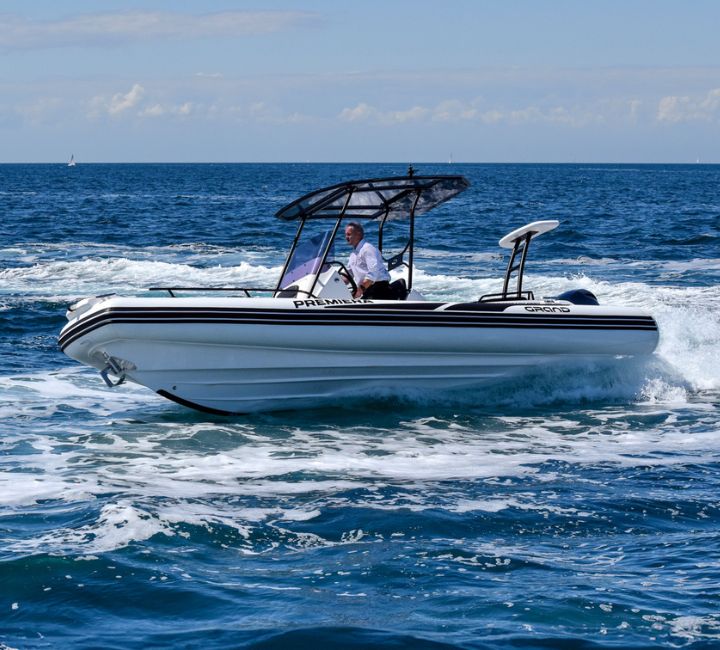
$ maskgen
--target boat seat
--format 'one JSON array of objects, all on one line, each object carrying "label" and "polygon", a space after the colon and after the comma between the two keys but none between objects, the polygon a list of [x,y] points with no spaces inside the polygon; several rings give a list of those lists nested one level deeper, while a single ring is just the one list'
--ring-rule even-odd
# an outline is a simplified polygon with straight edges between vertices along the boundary
[{"label": "boat seat", "polygon": [[397,300],[406,300],[408,293],[407,286],[406,282],[404,278],[399,279],[394,281],[389,284],[389,287],[393,295],[392,299]]}]

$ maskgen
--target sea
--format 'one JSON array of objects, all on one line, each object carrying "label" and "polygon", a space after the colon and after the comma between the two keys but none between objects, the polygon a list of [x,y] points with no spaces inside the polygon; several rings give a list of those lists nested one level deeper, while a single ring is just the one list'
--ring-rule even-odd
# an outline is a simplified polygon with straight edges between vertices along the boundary
[{"label": "sea", "polygon": [[[653,313],[661,329],[658,349],[651,358],[545,369],[483,388],[450,393],[397,391],[369,400],[347,400],[301,410],[226,417],[194,412],[131,383],[109,389],[96,372],[65,357],[56,344],[69,305],[83,297],[109,293],[141,295],[151,286],[271,286],[278,279],[295,227],[274,217],[277,210],[309,191],[342,181],[404,174],[408,164],[81,164],[0,164],[0,649],[87,648],[279,649],[720,648],[720,165],[513,164],[415,164],[417,174],[464,174],[469,190],[417,220],[414,286],[434,300],[471,301],[500,289],[508,257],[497,240],[529,221],[557,218],[561,225],[532,243],[523,288],[551,297],[573,288],[589,289],[604,304],[630,305]],[[349,252],[340,240],[338,259]]]}]

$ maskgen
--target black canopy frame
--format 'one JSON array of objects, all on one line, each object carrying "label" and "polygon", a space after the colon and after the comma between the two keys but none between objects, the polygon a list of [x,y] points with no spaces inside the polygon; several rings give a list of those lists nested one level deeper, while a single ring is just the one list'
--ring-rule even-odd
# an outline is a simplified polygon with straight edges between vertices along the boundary
[{"label": "black canopy frame", "polygon": [[[276,213],[276,217],[288,221],[299,220],[298,228],[278,281],[276,292],[283,290],[282,283],[307,221],[319,219],[335,219],[331,237],[325,247],[319,267],[309,291],[312,295],[321,271],[324,267],[340,226],[345,219],[352,220],[379,221],[378,248],[382,254],[384,228],[388,220],[409,219],[409,231],[408,240],[400,253],[387,260],[390,271],[401,265],[408,267],[407,291],[412,290],[414,246],[415,217],[452,198],[469,187],[467,179],[459,175],[416,176],[411,168],[407,176],[368,179],[345,182],[311,192],[290,203]],[[403,260],[406,252],[409,260]]]}]

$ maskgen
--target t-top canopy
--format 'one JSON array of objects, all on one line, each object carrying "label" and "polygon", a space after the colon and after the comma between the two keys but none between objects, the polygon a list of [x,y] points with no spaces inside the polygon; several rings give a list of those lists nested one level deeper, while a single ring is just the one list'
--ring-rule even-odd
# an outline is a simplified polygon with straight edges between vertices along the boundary
[{"label": "t-top canopy", "polygon": [[441,203],[450,199],[469,187],[469,182],[463,176],[455,175],[431,176],[414,176],[409,176],[349,181],[311,192],[287,205],[276,213],[277,217],[284,220],[309,219],[336,219],[342,215],[349,218],[364,219],[373,219],[387,215],[388,219],[408,217],[415,203],[415,215],[426,213]]}]

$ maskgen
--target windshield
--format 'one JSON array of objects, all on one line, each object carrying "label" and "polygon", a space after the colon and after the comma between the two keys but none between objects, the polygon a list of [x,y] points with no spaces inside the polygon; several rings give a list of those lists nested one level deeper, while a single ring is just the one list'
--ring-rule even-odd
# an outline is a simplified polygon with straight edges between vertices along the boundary
[{"label": "windshield", "polygon": [[[310,274],[316,274],[320,268],[323,254],[332,236],[333,230],[329,230],[316,234],[305,241],[298,244],[287,267],[287,269],[280,283],[280,289],[287,288],[289,285]],[[334,242],[326,258],[330,261],[334,258]]]}]

